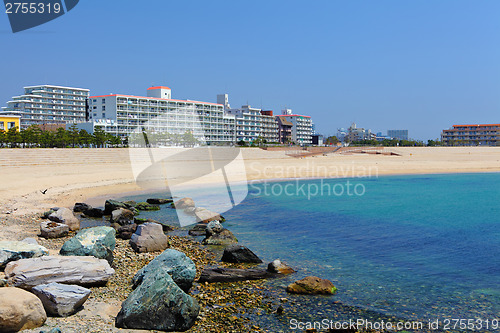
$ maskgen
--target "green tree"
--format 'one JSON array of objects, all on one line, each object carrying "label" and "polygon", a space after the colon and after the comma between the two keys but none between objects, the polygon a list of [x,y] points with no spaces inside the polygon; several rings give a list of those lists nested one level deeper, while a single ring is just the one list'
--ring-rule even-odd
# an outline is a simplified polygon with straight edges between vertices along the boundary
[{"label": "green tree", "polygon": [[337,144],[339,141],[337,137],[335,136],[331,136],[327,138],[325,143],[328,145],[337,145]]},{"label": "green tree", "polygon": [[67,144],[69,140],[67,131],[62,127],[58,127],[55,133],[55,143],[57,147],[64,148]]},{"label": "green tree", "polygon": [[93,136],[83,129],[82,128],[79,132],[78,144],[81,146],[85,147],[89,147],[92,144],[93,140]]},{"label": "green tree", "polygon": [[9,144],[11,148],[15,148],[17,145],[21,140],[20,133],[18,132],[18,128],[14,126],[9,129],[6,134],[6,140],[7,144]]},{"label": "green tree", "polygon": [[6,134],[4,130],[0,130],[0,146],[3,147],[7,141],[6,142],[7,138],[6,140]]},{"label": "green tree", "polygon": [[69,128],[67,132],[67,135],[69,139],[69,141],[72,145],[73,149],[79,142],[79,132],[76,124],[74,122]]},{"label": "green tree", "polygon": [[105,132],[102,128],[103,127],[95,127],[94,129],[93,138],[93,142],[96,146],[97,147],[103,147],[107,140],[108,139]]}]

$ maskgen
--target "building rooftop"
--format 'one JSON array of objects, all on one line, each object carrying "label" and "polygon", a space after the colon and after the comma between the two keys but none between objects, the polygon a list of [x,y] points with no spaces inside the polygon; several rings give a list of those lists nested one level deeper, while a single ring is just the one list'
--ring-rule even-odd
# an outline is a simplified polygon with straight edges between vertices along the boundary
[{"label": "building rooftop", "polygon": [[146,90],[150,90],[163,89],[165,89],[172,90],[168,87],[164,86],[154,86],[156,87],[151,87]]},{"label": "building rooftop", "polygon": [[89,99],[97,98],[110,97],[115,97],[113,96],[120,97],[124,97],[142,99],[160,100],[169,101],[180,102],[191,103],[198,104],[196,103],[202,104],[206,104],[223,106],[222,104],[207,102],[198,101],[192,100],[188,100],[168,99],[154,97],[140,96],[131,95],[119,94],[109,94],[107,95],[90,96]]}]

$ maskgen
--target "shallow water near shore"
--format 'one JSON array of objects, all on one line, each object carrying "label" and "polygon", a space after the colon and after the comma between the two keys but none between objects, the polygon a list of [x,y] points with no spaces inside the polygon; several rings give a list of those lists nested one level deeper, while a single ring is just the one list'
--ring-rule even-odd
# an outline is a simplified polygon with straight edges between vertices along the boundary
[{"label": "shallow water near shore", "polygon": [[[304,321],[328,319],[341,320],[365,318],[420,320],[427,326],[428,321],[451,319],[499,320],[500,314],[500,173],[485,174],[425,175],[350,179],[351,185],[362,184],[364,192],[339,195],[326,191],[339,183],[336,194],[342,185],[346,189],[346,179],[323,179],[258,183],[250,184],[248,197],[233,209],[223,214],[227,221],[224,225],[238,237],[240,243],[249,247],[266,262],[279,258],[297,269],[297,273],[283,279],[269,281],[268,285],[274,294],[295,301],[300,305],[280,316],[273,315],[256,319],[264,325],[273,325],[278,330],[286,331],[291,318]],[[331,280],[339,289],[334,297],[308,297],[287,295],[283,288],[287,283],[308,275],[314,275]],[[160,211],[143,213],[141,216],[176,222],[175,211],[164,206]],[[323,192],[312,196],[308,188],[324,188]],[[152,194],[126,198],[142,200]],[[500,328],[485,331],[500,331]]]}]

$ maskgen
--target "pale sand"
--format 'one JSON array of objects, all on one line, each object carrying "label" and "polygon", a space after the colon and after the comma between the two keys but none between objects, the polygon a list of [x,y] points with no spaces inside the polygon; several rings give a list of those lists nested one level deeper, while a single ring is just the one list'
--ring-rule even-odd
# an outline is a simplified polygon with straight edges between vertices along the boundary
[{"label": "pale sand", "polygon": [[[100,196],[103,202],[89,202],[102,207],[105,197],[142,189],[135,182],[133,167],[146,167],[150,162],[147,150],[135,150],[131,163],[128,149],[0,149],[1,180],[0,185],[0,217],[7,213],[17,216],[39,212],[53,206],[61,206],[72,207],[75,202],[84,202],[91,198]],[[388,148],[384,150],[398,153],[403,156],[372,155],[368,154],[333,154],[302,158],[287,157],[284,152],[274,152],[253,148],[241,149],[246,171],[240,168],[233,174],[232,181],[285,178],[375,176],[380,175],[413,174],[500,172],[500,147],[470,147],[466,148],[450,147],[422,147],[420,148]],[[177,162],[180,170],[190,170],[198,168],[203,163],[195,158],[189,161],[184,160]],[[153,149],[155,160],[159,159],[165,154],[181,153],[184,149]],[[205,177],[204,182],[210,182],[214,179]],[[47,189],[46,195],[40,192]]]}]

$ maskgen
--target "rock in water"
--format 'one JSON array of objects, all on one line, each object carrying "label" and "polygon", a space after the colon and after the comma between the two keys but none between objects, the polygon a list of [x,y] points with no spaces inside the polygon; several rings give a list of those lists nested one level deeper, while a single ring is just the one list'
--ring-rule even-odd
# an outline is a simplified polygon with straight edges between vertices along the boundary
[{"label": "rock in water", "polygon": [[85,210],[84,209],[83,213],[85,216],[93,218],[100,218],[104,216],[104,212],[102,209],[96,208],[93,208]]},{"label": "rock in water", "polygon": [[262,260],[256,255],[251,250],[244,246],[236,244],[228,245],[224,250],[223,255],[221,261],[232,263],[262,263]]},{"label": "rock in water", "polygon": [[198,223],[199,222],[208,223],[208,222],[216,220],[217,221],[221,221],[222,219],[220,215],[221,214],[216,213],[204,208],[197,208],[193,211]]},{"label": "rock in water", "polygon": [[151,211],[160,210],[160,208],[159,206],[150,204],[146,202],[140,202],[136,204],[135,208],[139,210],[146,211]]},{"label": "rock in water", "polygon": [[331,281],[313,276],[308,276],[289,285],[286,290],[290,293],[299,294],[318,294],[331,295],[336,293],[337,289]]},{"label": "rock in water", "polygon": [[74,314],[83,304],[88,298],[91,292],[89,289],[75,285],[69,285],[57,283],[51,283],[49,284],[39,285],[33,288],[32,291],[42,302],[47,313],[52,315],[65,317]]},{"label": "rock in water", "polygon": [[138,226],[136,232],[132,236],[130,240],[130,244],[136,252],[148,252],[161,251],[165,250],[168,246],[168,238],[163,232],[162,225],[155,223],[151,223],[147,222]]},{"label": "rock in water", "polygon": [[196,267],[193,261],[182,252],[172,249],[168,249],[154,259],[146,266],[136,273],[132,280],[133,288],[136,288],[143,280],[146,275],[151,274],[157,274],[165,269],[179,287],[186,292],[190,289],[195,278],[196,272]]},{"label": "rock in water", "polygon": [[23,259],[8,263],[5,269],[5,273],[8,279],[10,285],[29,290],[37,285],[55,282],[67,284],[75,284],[83,286],[100,285],[104,285],[114,273],[114,271],[106,260],[88,256],[82,257],[74,256],[70,257],[58,256],[44,256],[39,258]]},{"label": "rock in water", "polygon": [[96,227],[85,229],[77,233],[78,234],[64,243],[59,253],[64,256],[93,256],[100,259],[106,259],[111,264],[113,261],[113,253],[116,243],[115,237],[116,233],[114,229],[110,227],[100,226],[101,227]]},{"label": "rock in water", "polygon": [[0,332],[16,332],[22,330],[36,328],[42,326],[45,322],[47,318],[42,302],[34,295],[22,289],[12,287],[0,288]]},{"label": "rock in water", "polygon": [[84,212],[86,210],[92,209],[92,206],[89,205],[85,203],[75,203],[74,208],[73,206],[73,211],[76,212]]},{"label": "rock in water", "polygon": [[129,296],[122,304],[122,307],[116,318],[116,326],[121,328],[154,330],[169,331],[185,331],[192,327],[199,313],[200,307],[195,299],[183,292],[168,273],[166,268],[160,267],[155,274],[146,274],[142,282]]},{"label": "rock in water", "polygon": [[134,214],[131,210],[122,208],[113,211],[111,215],[110,222],[112,223],[116,223],[120,225],[125,225],[134,223]]},{"label": "rock in water", "polygon": [[283,263],[278,259],[277,259],[272,262],[268,264],[268,271],[272,273],[283,274],[290,274],[295,272],[295,270]]},{"label": "rock in water", "polygon": [[68,225],[70,230],[72,231],[77,230],[80,228],[80,222],[78,218],[74,216],[73,212],[67,208],[61,208],[49,215],[48,218],[50,220],[58,223],[62,223]]},{"label": "rock in water", "polygon": [[232,233],[232,232],[222,227],[219,221],[212,221],[207,224],[206,232],[206,236],[202,243],[202,244],[207,245],[226,245],[234,243],[237,243],[237,239]]},{"label": "rock in water", "polygon": [[107,200],[105,203],[105,207],[104,211],[105,215],[109,215],[115,210],[120,209],[118,208],[128,209],[132,208],[132,206],[128,204],[119,201],[113,200]]},{"label": "rock in water", "polygon": [[147,199],[146,202],[153,205],[159,205],[168,203],[172,203],[173,201],[173,199],[169,199],[155,198],[149,198],[151,199]]},{"label": "rock in water", "polygon": [[196,236],[205,236],[206,234],[206,230],[207,224],[203,223],[198,223],[189,230],[189,235]]},{"label": "rock in water", "polygon": [[211,283],[216,282],[231,282],[263,279],[277,277],[277,275],[269,272],[263,269],[247,269],[229,268],[218,267],[214,268],[204,268],[202,272],[198,281],[200,283],[207,282]]},{"label": "rock in water", "polygon": [[43,221],[40,225],[40,236],[48,239],[57,238],[63,237],[68,235],[69,231],[69,226],[65,224],[55,222],[51,221]]},{"label": "rock in water", "polygon": [[173,206],[177,209],[184,209],[191,208],[195,207],[195,204],[192,198],[187,197],[185,198],[180,199],[174,203],[173,202]]},{"label": "rock in water", "polygon": [[48,251],[44,246],[36,245],[21,241],[0,241],[0,269],[2,269],[10,262],[22,259],[41,257],[41,256],[48,255]]}]

